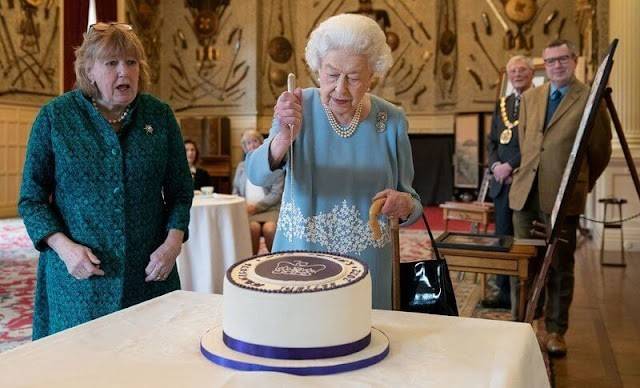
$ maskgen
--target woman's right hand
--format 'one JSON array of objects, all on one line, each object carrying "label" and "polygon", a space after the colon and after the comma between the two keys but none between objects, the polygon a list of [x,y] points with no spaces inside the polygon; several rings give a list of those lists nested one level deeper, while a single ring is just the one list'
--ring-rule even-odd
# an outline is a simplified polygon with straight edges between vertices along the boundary
[{"label": "woman's right hand", "polygon": [[91,249],[83,245],[74,242],[62,233],[56,233],[48,237],[47,243],[59,256],[65,264],[69,273],[75,278],[79,280],[86,279],[95,275],[102,276],[106,273],[99,267],[100,261],[93,253]]},{"label": "woman's right hand", "polygon": [[275,116],[278,120],[280,128],[278,133],[271,144],[271,151],[273,160],[277,162],[281,161],[288,149],[290,145],[296,138],[299,134],[302,127],[302,119],[303,115],[302,102],[302,89],[298,88],[292,93],[285,91],[278,98],[274,111]]},{"label": "woman's right hand", "polygon": [[246,206],[248,215],[252,215],[256,214],[257,210],[256,204],[247,202]]}]

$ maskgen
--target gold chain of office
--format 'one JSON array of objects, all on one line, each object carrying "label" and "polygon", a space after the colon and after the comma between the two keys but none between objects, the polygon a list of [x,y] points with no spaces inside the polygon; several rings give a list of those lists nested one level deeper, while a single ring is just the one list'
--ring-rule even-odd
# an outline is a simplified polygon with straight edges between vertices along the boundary
[{"label": "gold chain of office", "polygon": [[517,126],[519,124],[519,120],[516,120],[512,122],[510,121],[507,113],[506,104],[506,97],[501,97],[500,101],[500,105],[501,117],[504,124],[506,128],[510,130]]}]

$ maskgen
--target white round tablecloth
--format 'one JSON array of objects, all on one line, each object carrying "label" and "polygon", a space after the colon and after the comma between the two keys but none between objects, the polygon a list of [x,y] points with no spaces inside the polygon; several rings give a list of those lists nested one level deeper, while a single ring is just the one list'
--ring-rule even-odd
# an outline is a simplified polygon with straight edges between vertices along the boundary
[{"label": "white round tablecloth", "polygon": [[222,285],[225,272],[231,265],[252,255],[248,217],[244,198],[236,196],[219,194],[214,194],[210,196],[195,196],[190,213],[189,238],[187,242],[183,244],[182,250],[177,259],[177,263],[182,289],[188,291],[222,294]]}]

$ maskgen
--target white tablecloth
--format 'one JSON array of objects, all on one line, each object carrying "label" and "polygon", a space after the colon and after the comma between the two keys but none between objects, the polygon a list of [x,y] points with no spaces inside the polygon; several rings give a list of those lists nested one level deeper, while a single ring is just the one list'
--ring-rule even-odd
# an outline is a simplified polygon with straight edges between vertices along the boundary
[{"label": "white tablecloth", "polygon": [[537,388],[549,386],[543,360],[531,326],[521,323],[373,310],[373,324],[386,333],[390,340],[390,354],[378,364],[361,370],[334,375],[305,377],[271,372],[239,372],[213,364],[201,355],[199,345],[201,335],[212,326],[220,324],[222,316],[222,296],[178,291],[0,354],[0,387],[189,387],[335,387],[339,386],[360,387],[528,387]]},{"label": "white tablecloth", "polygon": [[190,213],[189,240],[182,246],[182,250],[177,260],[177,264],[183,290],[207,293],[222,293],[222,287],[225,271],[233,264],[252,255],[251,242],[248,219],[244,198],[228,195],[215,194],[207,197],[199,196],[194,197],[193,204]]}]

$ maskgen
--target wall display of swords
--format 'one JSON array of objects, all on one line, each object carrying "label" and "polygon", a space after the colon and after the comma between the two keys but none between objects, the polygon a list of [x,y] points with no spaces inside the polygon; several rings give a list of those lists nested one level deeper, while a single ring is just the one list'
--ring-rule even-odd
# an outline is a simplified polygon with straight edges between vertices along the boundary
[{"label": "wall display of swords", "polygon": [[[377,21],[385,33],[392,51],[393,65],[386,74],[375,81],[371,92],[403,107],[410,114],[433,114],[492,110],[496,100],[501,70],[512,55],[525,53],[537,57],[547,41],[559,37],[579,42],[579,30],[573,21],[577,5],[573,2],[553,2],[549,0],[434,0],[430,1],[398,0],[189,0],[180,1],[141,0],[127,0],[129,18],[133,23],[151,26],[140,34],[148,36],[147,51],[160,53],[160,92],[178,111],[202,108],[224,111],[270,113],[277,97],[284,89],[287,73],[295,72],[302,87],[317,86],[317,75],[311,73],[304,60],[304,50],[310,33],[320,22],[333,15],[346,12],[363,14]],[[152,16],[147,5],[160,4],[161,14]],[[154,37],[153,29],[159,30],[160,40]]]},{"label": "wall display of swords", "polygon": [[507,61],[512,56],[518,54],[540,57],[544,46],[553,39],[565,38],[579,44],[579,35],[576,25],[566,25],[566,20],[576,14],[576,2],[555,2],[548,0],[486,0],[482,2],[475,2],[467,7],[459,6],[459,33],[470,38],[461,40],[461,50],[469,53],[461,75],[460,85],[466,90],[465,100],[458,103],[467,106],[471,110],[481,110],[483,106],[488,110],[494,107],[499,91],[500,77]]},{"label": "wall display of swords", "polygon": [[40,103],[59,93],[60,66],[59,61],[59,41],[60,37],[59,28],[61,17],[60,9],[58,0],[26,0],[14,1],[0,1],[0,71],[2,75],[0,79],[0,100]]},{"label": "wall display of swords", "polygon": [[127,10],[126,14],[128,23],[135,27],[135,29],[145,49],[150,69],[150,79],[153,86],[158,84],[160,77],[160,59],[161,55],[160,32],[163,25],[163,19],[160,15],[159,4],[161,0],[127,0]]},{"label": "wall display of swords", "polygon": [[172,23],[170,27],[163,28],[164,56],[167,57],[162,77],[165,86],[163,91],[177,112],[200,108],[205,109],[211,108],[228,110],[241,109],[247,104],[247,94],[255,95],[254,85],[248,82],[256,76],[250,71],[254,64],[252,59],[254,55],[248,41],[255,39],[255,34],[247,36],[247,26],[256,21],[246,19],[248,5],[255,7],[255,1],[235,0],[186,0],[183,5],[168,1],[164,9],[166,14],[172,14]]},{"label": "wall display of swords", "polygon": [[271,2],[263,2],[261,11],[265,18],[265,34],[261,42],[260,79],[260,88],[265,91],[265,97],[261,103],[263,111],[272,109],[276,99],[286,86],[288,73],[298,74],[299,64],[298,57],[303,52],[294,48],[295,35],[292,10],[294,4],[294,0],[275,0]]},{"label": "wall display of swords", "polygon": [[341,13],[356,13],[368,16],[377,21],[387,37],[387,42],[391,48],[394,61],[392,66],[385,76],[375,80],[372,92],[408,109],[417,109],[430,103],[429,82],[435,42],[430,32],[434,30],[434,21],[422,16],[427,14],[427,2],[417,2],[410,0],[278,0],[262,3],[262,10],[265,23],[260,31],[266,42],[261,52],[262,86],[260,93],[262,110],[266,112],[272,108],[286,81],[286,72],[295,71],[302,87],[317,86],[317,75],[311,73],[304,61],[304,49],[311,32],[320,22],[333,15]]},{"label": "wall display of swords", "polygon": [[577,28],[561,21],[570,19],[575,12],[575,2],[552,2],[548,0],[439,0],[425,1],[403,0],[277,0],[270,2],[262,2],[260,11],[265,22],[261,28],[261,110],[265,112],[271,107],[282,90],[288,72],[295,71],[303,86],[317,86],[317,75],[311,73],[304,62],[304,50],[310,33],[320,22],[333,15],[348,12],[366,15],[377,21],[385,32],[394,60],[389,72],[375,82],[371,92],[403,107],[409,113],[441,113],[491,110],[495,104],[499,75],[509,57],[516,54],[541,55],[540,50],[551,39],[561,37],[579,41]]}]

